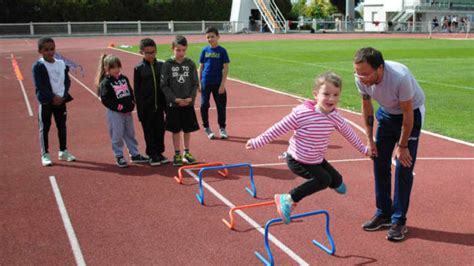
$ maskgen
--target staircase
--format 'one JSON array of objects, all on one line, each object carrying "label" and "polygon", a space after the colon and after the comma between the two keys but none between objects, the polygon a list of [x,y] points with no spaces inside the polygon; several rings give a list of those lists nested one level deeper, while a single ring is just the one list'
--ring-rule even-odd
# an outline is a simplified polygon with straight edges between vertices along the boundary
[{"label": "staircase", "polygon": [[253,0],[258,9],[263,19],[266,23],[269,29],[273,33],[287,33],[288,29],[287,26],[287,22],[281,12],[278,8],[274,0]]}]

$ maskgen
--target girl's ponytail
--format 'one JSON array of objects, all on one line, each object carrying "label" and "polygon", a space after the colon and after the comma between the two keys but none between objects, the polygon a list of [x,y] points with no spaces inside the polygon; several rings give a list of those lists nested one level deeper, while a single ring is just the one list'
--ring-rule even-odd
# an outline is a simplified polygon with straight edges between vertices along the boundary
[{"label": "girl's ponytail", "polygon": [[99,65],[96,76],[95,80],[95,84],[97,92],[97,95],[100,96],[100,84],[103,79],[105,76],[105,62],[104,64],[105,59],[107,56],[107,54],[102,54],[100,58]]}]

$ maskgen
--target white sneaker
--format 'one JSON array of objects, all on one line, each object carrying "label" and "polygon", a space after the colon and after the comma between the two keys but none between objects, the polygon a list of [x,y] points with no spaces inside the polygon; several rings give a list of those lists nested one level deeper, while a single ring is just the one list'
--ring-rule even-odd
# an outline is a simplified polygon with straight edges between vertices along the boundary
[{"label": "white sneaker", "polygon": [[205,132],[209,140],[210,139],[214,139],[215,137],[215,135],[212,131],[210,127],[206,127],[208,128],[205,128]]},{"label": "white sneaker", "polygon": [[44,153],[46,154],[43,154],[41,158],[42,164],[44,166],[52,166],[52,161],[50,157],[49,153]]},{"label": "white sneaker", "polygon": [[70,162],[75,161],[76,159],[73,155],[66,150],[62,151],[61,150],[58,154],[58,159],[60,160],[64,160]]},{"label": "white sneaker", "polygon": [[228,137],[227,133],[225,129],[226,128],[220,128],[220,138],[223,139],[227,139]]}]

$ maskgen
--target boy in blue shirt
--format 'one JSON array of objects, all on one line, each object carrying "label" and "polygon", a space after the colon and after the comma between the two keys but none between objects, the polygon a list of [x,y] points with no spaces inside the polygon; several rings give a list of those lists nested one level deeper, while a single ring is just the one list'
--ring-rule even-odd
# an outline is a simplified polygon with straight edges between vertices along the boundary
[{"label": "boy in blue shirt", "polygon": [[214,139],[215,135],[209,125],[208,113],[210,105],[209,104],[211,92],[212,94],[216,105],[218,116],[218,122],[220,130],[220,139],[227,139],[228,137],[226,130],[226,109],[227,97],[225,85],[228,73],[230,61],[226,49],[218,45],[219,35],[218,30],[214,27],[208,27],[206,30],[206,39],[208,40],[209,46],[204,47],[201,53],[200,58],[199,76],[200,80],[201,104],[200,110],[204,129],[209,139]]}]

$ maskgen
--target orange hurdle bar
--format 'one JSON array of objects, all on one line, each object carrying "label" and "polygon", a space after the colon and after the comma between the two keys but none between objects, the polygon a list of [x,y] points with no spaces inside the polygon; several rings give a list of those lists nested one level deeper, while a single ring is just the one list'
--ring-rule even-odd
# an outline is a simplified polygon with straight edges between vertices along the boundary
[{"label": "orange hurdle bar", "polygon": [[[179,184],[183,184],[183,170],[188,169],[197,169],[205,167],[216,166],[224,166],[225,164],[221,162],[210,162],[212,163],[197,164],[191,165],[187,165],[183,166],[178,169],[178,176],[175,176],[174,178]],[[228,170],[229,169],[224,169],[224,172],[220,171],[218,171],[219,175],[226,177],[229,175]]]},{"label": "orange hurdle bar", "polygon": [[233,208],[229,211],[230,222],[229,223],[226,219],[222,219],[222,221],[226,224],[229,229],[233,230],[234,228],[234,213],[236,210],[252,208],[263,206],[272,205],[276,204],[275,203],[275,201],[266,201],[268,202],[264,202],[252,204],[247,205],[237,206]]}]

